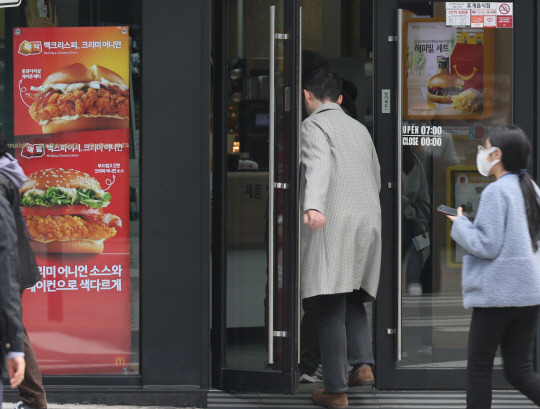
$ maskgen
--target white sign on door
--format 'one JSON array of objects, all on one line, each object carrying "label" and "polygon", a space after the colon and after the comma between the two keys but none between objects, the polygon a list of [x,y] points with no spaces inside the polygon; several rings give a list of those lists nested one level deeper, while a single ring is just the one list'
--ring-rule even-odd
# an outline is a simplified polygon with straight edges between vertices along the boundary
[{"label": "white sign on door", "polygon": [[446,2],[446,25],[454,27],[497,28],[513,28],[513,2]]},{"label": "white sign on door", "polygon": [[391,105],[390,107],[391,100],[391,96],[390,89],[382,89],[382,113],[390,113],[391,111]]},{"label": "white sign on door", "polygon": [[21,0],[0,0],[0,8],[11,7],[16,7],[20,5],[21,4]]}]

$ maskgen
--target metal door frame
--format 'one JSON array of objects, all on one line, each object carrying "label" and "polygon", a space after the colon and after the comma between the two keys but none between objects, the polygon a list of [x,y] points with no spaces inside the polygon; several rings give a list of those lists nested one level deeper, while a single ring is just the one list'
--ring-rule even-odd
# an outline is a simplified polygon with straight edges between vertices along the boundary
[{"label": "metal door frame", "polygon": [[[398,87],[397,58],[398,35],[397,18],[398,0],[379,0],[374,2],[374,102],[375,122],[374,127],[375,143],[382,166],[381,173],[382,180],[381,201],[383,220],[382,228],[383,244],[383,254],[387,255],[382,260],[380,285],[375,306],[375,340],[376,364],[375,368],[376,386],[381,389],[464,389],[466,385],[466,368],[397,368],[398,355],[399,293],[397,273],[398,265],[398,236],[400,228],[398,224],[399,195],[397,186],[399,166],[398,156],[399,148],[395,143],[398,118],[397,111],[398,107],[397,94]],[[534,50],[537,46],[535,23],[540,14],[536,9],[533,0],[527,0],[514,4],[514,44],[531,44],[530,48],[514,46],[514,61],[519,61],[519,67],[514,64],[514,119],[533,140],[534,166],[536,178],[540,176],[537,164],[539,150],[536,138],[537,125],[536,118],[539,107],[536,102],[538,91],[529,85],[536,83],[538,71]],[[504,377],[502,369],[496,369],[493,374],[493,383],[496,388],[510,387]],[[391,113],[382,113],[382,90],[390,90],[391,100]],[[540,363],[537,357],[537,368]],[[540,344],[537,340],[537,350]]]},{"label": "metal door frame", "polygon": [[[297,390],[297,375],[298,313],[297,286],[298,254],[296,244],[298,240],[298,229],[295,223],[291,229],[293,237],[289,237],[290,245],[286,248],[283,266],[290,272],[285,287],[287,332],[283,353],[283,371],[225,368],[226,318],[226,253],[227,187],[226,110],[227,46],[227,0],[215,0],[213,17],[214,36],[212,40],[212,54],[214,97],[213,133],[214,137],[213,151],[212,228],[212,317],[211,344],[212,384],[214,388],[227,390],[293,393]],[[298,187],[297,176],[297,123],[300,119],[295,108],[298,104],[299,64],[298,40],[299,36],[299,0],[284,0],[284,25],[287,37],[284,43],[286,80],[290,89],[290,102],[291,110],[290,119],[286,126],[290,137],[291,149],[287,158],[290,175],[287,188],[283,191],[288,203],[293,204],[287,211],[288,220],[296,220],[298,212],[296,207]]]}]

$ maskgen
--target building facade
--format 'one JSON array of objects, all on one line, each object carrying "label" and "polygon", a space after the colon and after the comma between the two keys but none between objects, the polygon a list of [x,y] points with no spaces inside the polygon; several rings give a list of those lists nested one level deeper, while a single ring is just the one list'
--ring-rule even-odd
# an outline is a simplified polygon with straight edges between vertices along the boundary
[{"label": "building facade", "polygon": [[[130,254],[129,297],[129,353],[111,370],[63,370],[42,360],[45,386],[52,401],[156,405],[205,406],[208,389],[294,393],[297,387],[301,311],[298,284],[299,247],[298,152],[302,112],[301,77],[319,64],[328,65],[343,77],[344,108],[370,130],[381,162],[383,226],[383,259],[378,297],[370,309],[377,389],[459,389],[465,387],[466,342],[470,315],[461,305],[460,269],[463,251],[449,239],[449,222],[435,210],[440,205],[465,206],[473,218],[481,191],[491,180],[481,177],[475,169],[476,148],[486,130],[495,125],[515,123],[524,129],[535,147],[529,171],[537,177],[537,7],[534,1],[486,3],[425,1],[301,0],[80,0],[76,3],[56,0],[56,11],[45,15],[55,27],[129,26],[130,54],[129,200]],[[14,78],[13,28],[31,26],[26,9],[35,3],[28,0],[19,8],[5,9],[3,130],[17,148],[18,138],[11,100],[20,92]],[[72,350],[68,338],[64,338],[66,352],[61,358],[66,366],[95,346],[95,357],[111,346],[99,342]],[[44,330],[31,333],[38,355],[51,352]],[[496,387],[507,388],[498,360],[493,381]],[[431,83],[441,73],[457,82],[443,86]],[[430,98],[430,93],[441,94],[447,87],[455,94],[453,99]],[[58,306],[58,295],[47,293],[47,307]],[[49,316],[51,328],[62,328],[64,320]],[[65,314],[76,306],[64,302]]]}]

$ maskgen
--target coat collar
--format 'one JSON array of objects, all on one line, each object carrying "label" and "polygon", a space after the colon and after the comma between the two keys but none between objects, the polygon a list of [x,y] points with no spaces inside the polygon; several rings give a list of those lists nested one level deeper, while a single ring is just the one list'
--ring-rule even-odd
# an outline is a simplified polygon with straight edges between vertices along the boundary
[{"label": "coat collar", "polygon": [[340,106],[336,103],[324,103],[324,104],[317,108],[311,115],[317,114],[318,113],[324,110],[342,110]]}]

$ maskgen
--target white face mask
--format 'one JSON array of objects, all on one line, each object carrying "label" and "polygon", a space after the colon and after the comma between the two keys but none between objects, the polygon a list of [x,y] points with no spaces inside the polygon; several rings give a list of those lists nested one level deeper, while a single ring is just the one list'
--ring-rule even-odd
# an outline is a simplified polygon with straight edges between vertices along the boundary
[{"label": "white face mask", "polygon": [[493,152],[499,148],[496,147],[490,147],[492,148],[482,150],[477,153],[477,157],[476,159],[478,171],[479,171],[481,175],[485,176],[489,176],[489,172],[494,165],[501,160],[497,159],[490,162],[487,158]]}]

